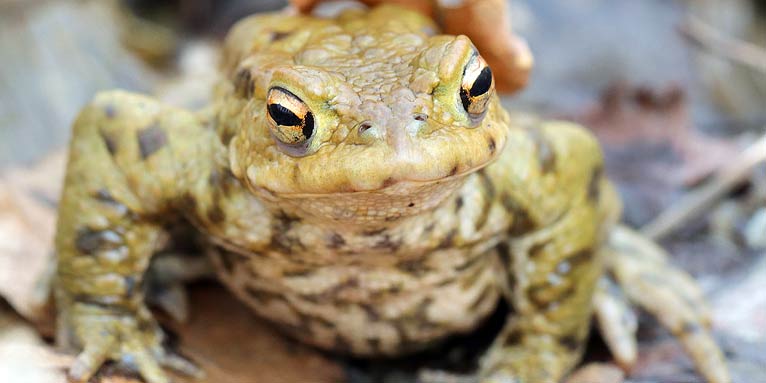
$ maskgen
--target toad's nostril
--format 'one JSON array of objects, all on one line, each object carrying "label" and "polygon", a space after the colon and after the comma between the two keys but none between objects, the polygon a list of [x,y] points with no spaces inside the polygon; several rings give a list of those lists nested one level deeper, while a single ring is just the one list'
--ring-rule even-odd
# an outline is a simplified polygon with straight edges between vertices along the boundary
[{"label": "toad's nostril", "polygon": [[425,121],[429,118],[428,117],[426,114],[422,113],[417,113],[413,115],[413,118],[418,121]]},{"label": "toad's nostril", "polygon": [[360,124],[358,128],[360,134],[364,133],[365,132],[369,129],[372,128],[372,124],[369,122],[364,122]]}]

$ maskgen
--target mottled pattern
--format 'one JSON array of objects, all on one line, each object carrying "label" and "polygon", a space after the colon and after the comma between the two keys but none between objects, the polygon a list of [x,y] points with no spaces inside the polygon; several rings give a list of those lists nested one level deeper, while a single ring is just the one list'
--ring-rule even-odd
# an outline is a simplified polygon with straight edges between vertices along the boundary
[{"label": "mottled pattern", "polygon": [[[61,345],[83,349],[69,373],[73,381],[86,382],[106,359],[130,362],[149,383],[168,382],[161,365],[194,371],[163,347],[163,334],[144,302],[143,279],[153,253],[165,242],[167,227],[185,219],[199,231],[222,282],[252,309],[291,336],[325,349],[361,356],[393,356],[422,349],[451,334],[472,331],[503,298],[513,307],[504,329],[482,360],[478,374],[484,382],[557,382],[578,362],[594,310],[594,294],[618,303],[617,294],[599,295],[606,265],[626,288],[627,296],[653,311],[687,346],[707,377],[717,383],[728,382],[720,353],[708,335],[696,288],[663,262],[643,240],[613,241],[620,203],[603,172],[602,155],[594,138],[580,127],[567,123],[511,118],[496,98],[488,68],[466,36],[429,36],[433,23],[414,12],[386,6],[367,11],[350,11],[333,20],[277,14],[247,18],[234,27],[225,44],[221,78],[210,113],[196,114],[165,105],[148,97],[116,91],[99,94],[76,119],[55,241],[59,259],[55,291],[60,315],[58,337]],[[601,326],[611,330],[610,345],[634,339],[621,317],[600,309]],[[278,124],[271,112],[301,135],[274,135]],[[631,362],[630,347],[613,347],[619,359]],[[280,96],[267,100],[274,87]],[[648,296],[632,286],[650,289]]]}]

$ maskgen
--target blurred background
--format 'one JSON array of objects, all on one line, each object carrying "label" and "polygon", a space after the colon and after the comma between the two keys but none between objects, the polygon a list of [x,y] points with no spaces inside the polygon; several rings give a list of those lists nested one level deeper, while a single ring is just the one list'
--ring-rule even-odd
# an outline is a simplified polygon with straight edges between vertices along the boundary
[{"label": "blurred background", "polygon": [[[625,220],[658,239],[672,252],[674,261],[696,276],[711,299],[718,335],[731,360],[735,382],[750,383],[766,382],[766,153],[766,129],[766,0],[515,0],[510,2],[513,30],[528,41],[536,61],[527,88],[502,98],[508,110],[579,121],[593,130],[603,144],[610,177],[616,181],[625,203]],[[151,94],[173,104],[193,108],[204,107],[214,80],[219,43],[231,24],[251,13],[284,9],[287,1],[271,0],[0,0],[0,174],[6,172],[5,185],[19,184],[17,175],[47,156],[64,148],[75,113],[99,90],[118,88]],[[685,355],[651,324],[642,329],[641,337],[648,340],[636,381],[696,382]],[[403,375],[360,362],[347,362],[341,370],[356,381],[400,381]],[[459,346],[455,346],[452,358],[464,358]],[[56,192],[44,191],[48,199],[55,201]],[[318,11],[331,12],[335,4]],[[45,176],[34,185],[46,185]],[[0,277],[0,294],[6,295]]]}]

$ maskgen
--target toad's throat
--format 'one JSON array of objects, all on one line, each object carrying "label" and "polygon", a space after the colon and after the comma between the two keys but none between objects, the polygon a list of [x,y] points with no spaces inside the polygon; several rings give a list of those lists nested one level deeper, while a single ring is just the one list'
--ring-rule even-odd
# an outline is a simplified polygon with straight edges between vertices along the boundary
[{"label": "toad's throat", "polygon": [[273,194],[264,190],[258,194],[265,203],[290,215],[325,224],[358,225],[364,227],[391,224],[405,218],[418,215],[436,208],[455,195],[465,182],[467,174],[455,175],[430,182],[416,181],[401,181],[380,190],[345,193],[309,194],[298,195],[294,194]]}]

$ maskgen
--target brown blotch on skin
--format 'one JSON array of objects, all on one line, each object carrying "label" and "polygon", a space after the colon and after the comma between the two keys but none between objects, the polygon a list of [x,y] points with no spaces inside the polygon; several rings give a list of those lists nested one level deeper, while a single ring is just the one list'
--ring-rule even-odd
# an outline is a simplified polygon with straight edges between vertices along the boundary
[{"label": "brown blotch on skin", "polygon": [[230,275],[233,274],[236,269],[236,265],[242,262],[244,257],[238,254],[231,252],[227,251],[224,249],[219,249],[217,257],[225,272]]},{"label": "brown blotch on skin", "polygon": [[488,149],[491,154],[494,154],[497,148],[496,147],[496,143],[493,137],[490,136],[488,139]]},{"label": "brown blotch on skin", "polygon": [[592,248],[587,248],[579,251],[566,258],[561,262],[568,262],[573,269],[590,261],[593,257],[595,253]]},{"label": "brown blotch on skin", "polygon": [[559,337],[557,340],[559,344],[569,351],[573,352],[579,350],[583,343],[574,335],[565,335],[567,336]]},{"label": "brown blotch on skin", "polygon": [[190,213],[196,211],[197,207],[197,202],[194,196],[189,193],[185,193],[180,197],[179,197],[176,203],[180,211],[188,212]]},{"label": "brown blotch on skin", "polygon": [[503,337],[504,335],[503,344],[504,347],[513,347],[518,345],[522,343],[523,338],[523,334],[518,328],[514,328],[505,334],[502,334]]},{"label": "brown blotch on skin", "polygon": [[487,200],[491,201],[494,200],[496,192],[494,184],[489,176],[484,169],[483,169],[476,173],[478,177],[479,177],[482,191],[485,195]]},{"label": "brown blotch on skin", "polygon": [[396,182],[396,181],[393,177],[389,177],[384,180],[382,184],[382,188],[386,188],[395,184]]},{"label": "brown blotch on skin", "polygon": [[512,217],[512,222],[510,227],[508,230],[509,234],[513,236],[519,236],[527,233],[535,229],[536,225],[527,211],[522,205],[515,200],[508,192],[502,194],[501,199],[501,203],[504,208]]},{"label": "brown blotch on skin", "polygon": [[436,248],[439,249],[445,249],[454,247],[455,238],[457,235],[457,230],[458,229],[454,228],[447,233],[447,234],[437,246]]},{"label": "brown blotch on skin", "polygon": [[334,232],[330,235],[329,240],[327,246],[330,249],[338,249],[346,245],[346,242],[343,236],[338,233]]},{"label": "brown blotch on skin", "polygon": [[569,286],[551,298],[546,298],[547,295],[548,297],[547,290],[552,287],[547,282],[538,285],[534,285],[529,288],[527,292],[527,295],[531,303],[541,311],[547,311],[556,304],[566,300],[575,293],[575,289],[571,286]]},{"label": "brown blotch on skin", "polygon": [[450,171],[448,175],[449,176],[453,176],[457,174],[458,170],[458,166],[456,164]]},{"label": "brown blotch on skin", "polygon": [[591,174],[590,179],[588,184],[587,197],[590,202],[595,203],[599,201],[600,195],[600,182],[603,176],[603,168],[600,166],[594,168]]},{"label": "brown blotch on skin", "polygon": [[545,136],[539,129],[531,129],[528,131],[530,137],[535,144],[537,156],[540,167],[542,173],[548,173],[555,170],[556,162],[556,155],[554,150],[551,145],[550,141]]},{"label": "brown blotch on skin", "polygon": [[310,268],[306,268],[304,269],[288,270],[283,272],[281,276],[288,277],[304,277],[310,275],[311,275],[314,270],[314,269]]},{"label": "brown blotch on skin", "polygon": [[264,304],[268,304],[273,301],[285,301],[285,297],[283,295],[273,292],[256,289],[251,286],[246,286],[245,290],[248,295],[260,303]]},{"label": "brown blotch on skin", "polygon": [[377,311],[372,305],[368,304],[360,304],[359,306],[365,313],[369,322],[376,322],[380,321],[381,317],[379,313]]},{"label": "brown blotch on skin", "polygon": [[273,31],[270,35],[270,40],[271,42],[275,42],[283,39],[291,35],[291,32]]},{"label": "brown blotch on skin", "polygon": [[235,90],[235,94],[241,98],[244,98],[248,99],[252,97],[254,90],[254,84],[252,80],[252,76],[250,70],[247,68],[241,68],[235,75],[233,82]]},{"label": "brown blotch on skin", "polygon": [[93,230],[89,228],[80,229],[75,239],[75,246],[81,253],[91,255],[95,253],[99,250],[116,248],[122,244],[122,237],[114,231],[108,230]]},{"label": "brown blotch on skin", "polygon": [[464,200],[462,196],[458,196],[455,201],[455,211],[456,213],[459,212],[464,205]]},{"label": "brown blotch on skin", "polygon": [[529,248],[528,253],[530,259],[534,259],[540,257],[543,253],[544,248],[550,243],[550,241],[546,241],[544,242],[536,243],[532,246]]},{"label": "brown blotch on skin", "polygon": [[142,160],[147,158],[168,144],[168,140],[165,131],[156,123],[136,133],[141,156]]},{"label": "brown blotch on skin", "polygon": [[109,134],[103,131],[100,131],[100,134],[104,142],[105,146],[107,150],[112,156],[116,153],[118,149],[117,140],[116,140]]},{"label": "brown blotch on skin", "polygon": [[210,222],[218,224],[224,221],[226,217],[223,209],[217,204],[215,204],[209,208],[207,212],[207,216]]},{"label": "brown blotch on skin", "polygon": [[422,276],[431,270],[427,263],[427,257],[421,257],[414,259],[408,259],[402,260],[396,263],[395,266],[398,270],[416,277]]},{"label": "brown blotch on skin", "polygon": [[392,253],[395,253],[401,247],[402,243],[400,240],[395,241],[391,239],[390,234],[384,234],[371,248],[381,250],[386,250]]},{"label": "brown blotch on skin", "polygon": [[361,234],[368,237],[375,236],[382,234],[386,231],[386,228],[381,228],[377,229],[373,229],[365,231]]}]

